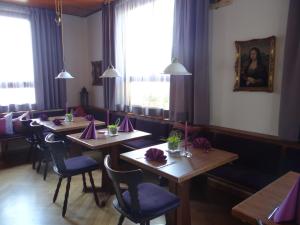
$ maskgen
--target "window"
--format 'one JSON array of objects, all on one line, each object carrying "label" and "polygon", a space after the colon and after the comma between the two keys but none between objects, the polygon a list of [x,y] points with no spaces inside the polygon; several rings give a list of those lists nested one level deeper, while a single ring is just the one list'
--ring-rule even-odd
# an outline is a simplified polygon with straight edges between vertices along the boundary
[{"label": "window", "polygon": [[169,109],[169,99],[170,79],[169,75],[163,75],[162,72],[166,66],[170,63],[172,55],[173,23],[174,0],[133,0],[124,2],[116,5],[115,12],[115,40],[116,62],[116,68],[124,78],[117,81],[117,93],[116,101],[124,106],[136,106],[160,108],[167,110]]},{"label": "window", "polygon": [[12,104],[31,104],[35,103],[34,76],[32,44],[30,20],[5,16],[0,16],[0,71],[0,105],[5,106]]}]

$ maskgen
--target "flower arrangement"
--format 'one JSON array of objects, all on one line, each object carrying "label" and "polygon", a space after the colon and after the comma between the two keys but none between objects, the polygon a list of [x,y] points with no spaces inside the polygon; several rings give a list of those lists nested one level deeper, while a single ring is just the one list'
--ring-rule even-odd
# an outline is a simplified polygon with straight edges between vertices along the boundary
[{"label": "flower arrangement", "polygon": [[120,118],[118,118],[115,123],[107,126],[108,130],[108,133],[111,135],[116,135],[118,132],[118,126],[120,122]]},{"label": "flower arrangement", "polygon": [[65,116],[65,121],[68,122],[72,122],[73,120],[73,113],[66,113]]},{"label": "flower arrangement", "polygon": [[177,132],[175,132],[171,134],[166,140],[168,142],[168,146],[169,150],[177,150],[181,141],[181,134]]}]

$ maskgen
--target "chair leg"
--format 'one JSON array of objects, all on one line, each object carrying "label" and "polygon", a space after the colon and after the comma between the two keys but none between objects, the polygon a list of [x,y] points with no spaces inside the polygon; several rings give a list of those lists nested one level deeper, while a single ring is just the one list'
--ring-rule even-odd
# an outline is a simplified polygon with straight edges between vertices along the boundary
[{"label": "chair leg", "polygon": [[46,180],[48,170],[48,166],[49,162],[47,160],[45,163],[44,172],[43,179]]},{"label": "chair leg", "polygon": [[122,225],[125,218],[123,215],[120,215],[118,223],[118,225]]},{"label": "chair leg", "polygon": [[32,169],[36,169],[36,156],[37,152],[35,148],[34,147],[34,146],[29,147],[31,148],[32,162]]},{"label": "chair leg", "polygon": [[86,181],[85,173],[82,173],[83,187],[83,192],[87,192],[87,188]]},{"label": "chair leg", "polygon": [[96,204],[98,205],[96,206],[100,206],[98,198],[96,191],[96,190],[93,178],[92,173],[90,170],[88,173],[90,180],[91,185],[93,192]]},{"label": "chair leg", "polygon": [[38,165],[36,171],[38,174],[39,172],[41,167],[42,159],[42,152],[38,151]]},{"label": "chair leg", "polygon": [[63,208],[62,215],[64,218],[66,213],[67,207],[68,199],[70,187],[71,179],[71,177],[69,177],[68,176],[67,181],[65,196]]},{"label": "chair leg", "polygon": [[55,203],[56,200],[58,195],[61,184],[63,178],[61,177],[59,177],[59,181],[58,181],[56,189],[54,195],[53,199],[53,203]]}]

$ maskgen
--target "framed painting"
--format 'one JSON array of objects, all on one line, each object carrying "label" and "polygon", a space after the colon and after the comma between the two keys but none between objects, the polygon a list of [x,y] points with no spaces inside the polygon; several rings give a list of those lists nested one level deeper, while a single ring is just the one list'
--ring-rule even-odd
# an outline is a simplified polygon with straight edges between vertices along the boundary
[{"label": "framed painting", "polygon": [[103,85],[103,81],[101,80],[104,80],[99,77],[102,75],[102,61],[93,61],[92,63],[91,61],[92,67],[92,76],[93,80],[92,85],[97,86],[101,86]]},{"label": "framed painting", "polygon": [[256,39],[245,41],[235,41],[236,52],[235,75],[235,80],[234,91],[258,91],[273,92],[274,75],[275,61],[275,55],[276,39],[274,35],[270,37],[261,39]]}]

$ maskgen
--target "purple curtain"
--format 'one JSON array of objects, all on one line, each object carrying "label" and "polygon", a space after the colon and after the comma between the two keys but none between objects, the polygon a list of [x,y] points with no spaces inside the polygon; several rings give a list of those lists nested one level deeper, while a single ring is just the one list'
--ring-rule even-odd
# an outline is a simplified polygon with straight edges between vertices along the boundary
[{"label": "purple curtain", "polygon": [[178,58],[181,63],[194,75],[190,76],[171,76],[170,99],[170,119],[177,121],[188,121],[195,124],[209,124],[209,85],[208,62],[209,55],[208,50],[209,8],[209,0],[175,0],[174,20],[173,57]]},{"label": "purple curtain", "polygon": [[55,80],[55,78],[62,69],[63,68],[61,34],[60,26],[59,28],[55,22],[55,15],[54,11],[44,9],[32,8],[30,13],[30,17],[32,32],[33,53],[34,63],[35,82],[36,100],[37,109],[52,109],[64,107],[66,100],[66,84],[64,80]]},{"label": "purple curtain", "polygon": [[[108,4],[104,4],[102,8],[103,38],[103,69],[102,73],[106,70],[109,65],[109,47],[111,47],[111,55],[112,65],[115,66],[115,57],[114,36],[114,6],[114,2],[110,2],[110,22],[109,19],[109,8]],[[115,110],[115,78],[104,78],[104,107],[111,110]],[[110,42],[109,37],[109,22],[110,24],[110,33],[111,43],[108,42]]]},{"label": "purple curtain", "polygon": [[281,98],[280,112],[279,129],[279,136],[285,139],[292,140],[292,141],[299,140],[300,128],[300,61],[300,0],[291,0],[290,4],[288,20],[287,28],[285,49],[284,64],[282,85]]}]

